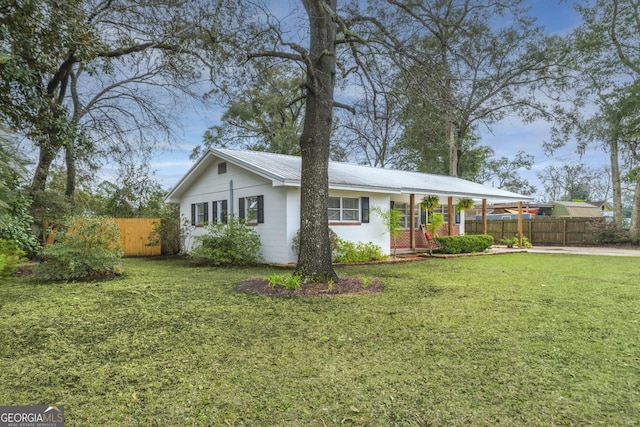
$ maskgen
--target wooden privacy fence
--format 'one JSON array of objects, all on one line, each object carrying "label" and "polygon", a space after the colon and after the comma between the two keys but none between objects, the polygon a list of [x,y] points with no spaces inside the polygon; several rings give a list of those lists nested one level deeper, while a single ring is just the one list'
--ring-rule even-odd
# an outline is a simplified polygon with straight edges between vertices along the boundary
[{"label": "wooden privacy fence", "polygon": [[[536,217],[535,219],[523,219],[523,233],[533,245],[550,246],[576,246],[593,244],[593,234],[591,230],[594,218],[569,218],[547,217]],[[517,237],[518,231],[518,220],[487,220],[487,234],[493,236],[495,243],[499,244],[501,239]],[[482,234],[483,230],[482,220],[467,220],[465,224],[465,234]]]},{"label": "wooden privacy fence", "polygon": [[149,256],[157,256],[161,255],[161,245],[147,246],[149,240],[149,236],[153,230],[155,224],[159,223],[161,219],[155,218],[110,218],[105,220],[118,224],[120,231],[120,241],[123,247],[124,257]]}]

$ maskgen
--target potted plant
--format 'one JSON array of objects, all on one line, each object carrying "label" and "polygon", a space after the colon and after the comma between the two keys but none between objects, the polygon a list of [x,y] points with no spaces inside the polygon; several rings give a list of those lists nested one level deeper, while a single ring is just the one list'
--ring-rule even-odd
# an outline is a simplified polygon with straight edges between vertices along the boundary
[{"label": "potted plant", "polygon": [[440,205],[440,201],[438,196],[427,196],[423,198],[423,199],[420,203],[421,207],[426,210],[428,214],[432,213],[434,209]]},{"label": "potted plant", "polygon": [[472,209],[474,206],[474,201],[471,199],[467,198],[463,198],[458,201],[456,208],[458,212],[462,211],[466,211]]}]

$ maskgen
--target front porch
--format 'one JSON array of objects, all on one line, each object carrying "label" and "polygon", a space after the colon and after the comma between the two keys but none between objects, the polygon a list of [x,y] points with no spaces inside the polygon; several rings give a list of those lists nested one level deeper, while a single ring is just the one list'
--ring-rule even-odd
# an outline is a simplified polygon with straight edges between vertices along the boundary
[{"label": "front porch", "polygon": [[[395,238],[390,237],[390,247],[391,251],[402,249],[413,251],[421,249],[429,250],[429,244],[421,228],[421,224],[428,224],[427,213],[420,203],[425,197],[435,197],[439,203],[438,207],[434,208],[431,212],[442,215],[445,221],[435,234],[435,236],[453,236],[465,234],[465,209],[458,211],[457,206],[461,200],[467,201],[472,200],[476,206],[480,207],[475,209],[481,212],[482,218],[482,234],[487,234],[487,198],[475,198],[471,195],[460,195],[456,196],[446,195],[431,196],[427,195],[410,193],[411,194],[401,194],[391,197],[391,208],[399,209],[402,213],[402,222],[404,227]],[[523,210],[522,201],[517,201],[518,221],[518,237],[522,240],[523,232]]]}]

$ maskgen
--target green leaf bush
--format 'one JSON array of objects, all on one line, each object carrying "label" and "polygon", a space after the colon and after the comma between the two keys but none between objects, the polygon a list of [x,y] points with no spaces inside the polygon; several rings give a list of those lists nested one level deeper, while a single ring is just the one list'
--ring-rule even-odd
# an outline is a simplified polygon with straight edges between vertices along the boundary
[{"label": "green leaf bush", "polygon": [[441,253],[449,254],[470,253],[483,252],[493,245],[494,241],[492,236],[488,235],[464,235],[462,236],[439,236],[435,238],[436,241],[439,246]]},{"label": "green leaf bush", "polygon": [[[329,227],[329,234],[330,246],[332,254],[332,261],[336,263],[350,263],[365,262],[384,259],[385,257],[380,246],[376,245],[371,242],[365,243],[360,242],[356,243],[342,239]],[[297,255],[299,251],[300,231],[299,229],[293,240],[292,248]]]},{"label": "green leaf bush", "polygon": [[42,261],[36,271],[36,275],[40,278],[48,280],[79,280],[122,274],[121,260],[123,253],[119,238],[119,227],[114,223],[106,221],[102,218],[82,218],[73,218],[63,231],[57,233],[54,243],[44,248],[41,252]]},{"label": "green leaf bush", "polygon": [[353,263],[373,261],[384,259],[385,257],[382,252],[382,248],[381,247],[370,242],[365,243],[348,241],[337,237],[335,247],[332,254],[333,261],[339,263]]},{"label": "green leaf bush", "polygon": [[0,276],[8,276],[14,273],[20,261],[25,254],[25,252],[19,249],[15,242],[6,240],[0,240]]},{"label": "green leaf bush", "polygon": [[211,223],[207,225],[207,234],[194,237],[196,247],[192,249],[189,255],[195,261],[210,265],[223,266],[237,266],[254,265],[260,263],[263,259],[260,252],[261,242],[259,234],[251,227],[246,226],[243,220],[230,215],[227,223]]},{"label": "green leaf bush", "polygon": [[29,208],[31,201],[24,193],[19,192],[9,202],[9,209],[5,212],[0,214],[0,240],[13,241],[18,249],[27,253],[35,253],[39,248],[39,243],[30,227],[34,220],[29,214]]}]

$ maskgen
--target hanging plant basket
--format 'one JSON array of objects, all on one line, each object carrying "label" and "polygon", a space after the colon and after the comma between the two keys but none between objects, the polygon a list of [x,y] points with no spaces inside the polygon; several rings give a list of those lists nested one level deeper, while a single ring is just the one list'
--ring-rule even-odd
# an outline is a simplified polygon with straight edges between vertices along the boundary
[{"label": "hanging plant basket", "polygon": [[440,205],[439,197],[437,196],[427,196],[423,198],[423,199],[420,203],[421,207],[430,213],[433,212],[434,209]]},{"label": "hanging plant basket", "polygon": [[474,201],[468,198],[464,198],[459,200],[456,206],[456,207],[458,211],[466,211],[472,209],[474,206]]}]

